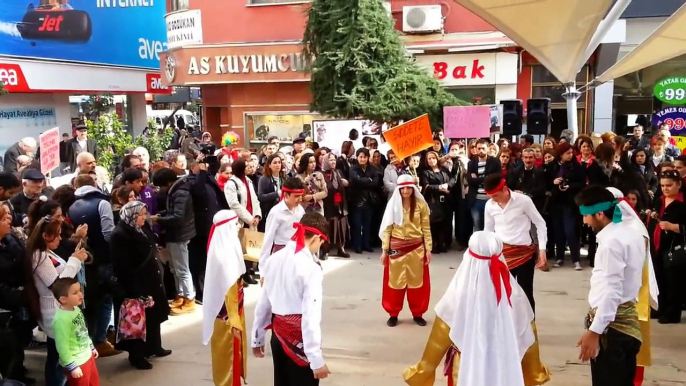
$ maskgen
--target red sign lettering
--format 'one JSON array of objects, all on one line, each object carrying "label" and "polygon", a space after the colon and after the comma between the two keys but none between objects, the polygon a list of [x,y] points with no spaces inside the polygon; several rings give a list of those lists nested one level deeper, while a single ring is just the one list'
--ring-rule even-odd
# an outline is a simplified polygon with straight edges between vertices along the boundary
[{"label": "red sign lettering", "polygon": [[27,83],[23,73],[20,66],[16,64],[8,64],[0,63],[0,82],[2,82],[4,90],[11,92],[27,92],[31,91]]},{"label": "red sign lettering", "polygon": [[57,17],[46,15],[43,21],[43,24],[37,29],[40,31],[59,32],[61,27],[61,23],[64,19],[62,15]]},{"label": "red sign lettering", "polygon": [[[466,66],[455,66],[450,73],[453,79],[465,79],[469,78],[474,79],[483,79],[485,76],[483,72],[485,70],[485,66],[481,65],[479,59],[472,60],[472,65],[470,69]],[[434,70],[434,76],[439,80],[443,80],[448,76],[449,72],[448,64],[445,62],[433,62]]]},{"label": "red sign lettering", "polygon": [[147,89],[147,93],[156,94],[172,94],[172,89],[163,85],[161,75],[159,74],[154,74],[150,73],[146,75]]}]

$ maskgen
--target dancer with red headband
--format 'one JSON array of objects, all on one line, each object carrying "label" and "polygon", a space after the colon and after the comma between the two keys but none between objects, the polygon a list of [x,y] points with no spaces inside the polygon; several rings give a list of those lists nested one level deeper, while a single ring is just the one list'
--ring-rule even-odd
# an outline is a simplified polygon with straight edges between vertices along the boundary
[{"label": "dancer with red headband", "polygon": [[[304,185],[302,181],[294,176],[285,180],[281,189],[281,195],[280,202],[272,208],[267,217],[264,236],[263,245],[260,256],[260,266],[264,267],[265,263],[270,255],[280,250],[290,241],[294,234],[293,223],[298,223],[306,212],[300,204],[300,203],[305,192]],[[264,271],[261,276],[264,277]]]},{"label": "dancer with red headband", "polygon": [[204,285],[203,324],[203,344],[211,343],[212,375],[215,386],[241,386],[241,380],[246,380],[247,360],[247,339],[244,310],[243,282],[241,278],[246,271],[237,228],[238,216],[233,210],[221,210],[214,217],[209,237],[207,255],[208,257]]},{"label": "dancer with red headband", "polygon": [[428,206],[416,185],[413,177],[409,175],[401,175],[398,179],[396,188],[386,207],[382,221],[379,236],[382,241],[382,254],[380,258],[384,271],[382,298],[382,305],[384,309],[390,316],[387,322],[388,327],[395,327],[398,322],[398,316],[403,307],[406,292],[408,303],[415,323],[423,327],[427,324],[422,315],[427,311],[430,297],[430,286],[429,265],[431,258],[432,241],[430,227],[430,214]]},{"label": "dancer with red headband", "polygon": [[323,273],[317,256],[321,247],[327,240],[328,222],[322,215],[313,212],[303,216],[300,223],[291,224],[295,229],[295,234],[286,247],[270,256],[268,264],[263,267],[263,273],[267,278],[264,283],[263,291],[255,309],[255,317],[251,336],[254,355],[259,358],[264,357],[265,336],[267,329],[272,329],[271,348],[274,367],[274,386],[318,386],[320,379],[326,378],[330,373],[325,363],[321,349],[322,340],[321,323],[323,292],[322,286]]},{"label": "dancer with red headband", "polygon": [[[510,271],[529,298],[532,308],[535,312],[535,303],[533,293],[533,285],[535,268],[543,269],[547,266],[546,255],[547,230],[545,221],[537,210],[530,197],[523,194],[511,191],[500,174],[493,174],[486,177],[484,181],[484,186],[486,193],[490,198],[485,207],[485,231],[495,232],[496,236],[503,242],[503,255]],[[535,226],[538,238],[538,245],[534,244],[530,234],[533,223]]]},{"label": "dancer with red headband", "polygon": [[477,231],[469,239],[469,250],[464,254],[462,262],[446,292],[435,308],[436,318],[423,355],[419,363],[405,370],[403,375],[406,383],[412,386],[434,385],[437,369],[441,363],[442,358],[446,357],[444,372],[450,386],[518,386],[533,385],[530,380],[537,378],[538,374],[533,374],[530,366],[525,366],[526,354],[536,341],[532,326],[534,315],[526,295],[509,271],[502,255],[503,243],[491,232]]}]

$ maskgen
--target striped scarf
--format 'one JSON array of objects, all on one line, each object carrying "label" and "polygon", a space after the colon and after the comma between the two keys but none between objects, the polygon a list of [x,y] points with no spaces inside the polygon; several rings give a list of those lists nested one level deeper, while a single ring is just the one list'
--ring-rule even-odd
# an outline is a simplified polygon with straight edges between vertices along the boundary
[{"label": "striped scarf", "polygon": [[[609,324],[607,328],[611,328],[615,330],[635,338],[640,341],[642,341],[642,337],[636,305],[632,300],[619,305],[617,311],[614,321]],[[586,317],[586,329],[590,328],[596,314],[597,308],[590,309]],[[603,338],[602,344],[606,344]]]}]

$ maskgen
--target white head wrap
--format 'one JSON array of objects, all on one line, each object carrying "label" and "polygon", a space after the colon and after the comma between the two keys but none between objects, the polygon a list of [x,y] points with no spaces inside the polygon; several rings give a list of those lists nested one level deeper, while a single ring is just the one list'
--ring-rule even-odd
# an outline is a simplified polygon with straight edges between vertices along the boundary
[{"label": "white head wrap", "polygon": [[436,313],[450,328],[450,338],[460,352],[460,372],[457,386],[490,386],[495,385],[524,386],[521,361],[528,348],[534,343],[535,338],[531,325],[534,315],[527,297],[512,275],[508,273],[512,292],[508,303],[504,281],[500,282],[502,297],[497,301],[496,292],[490,269],[492,264],[498,264],[492,260],[474,257],[474,255],[488,257],[495,256],[505,265],[502,253],[503,243],[491,232],[478,231],[474,233],[469,241],[469,251],[464,253],[463,260],[445,294],[435,308]]},{"label": "white head wrap", "polygon": [[414,190],[414,194],[417,201],[426,202],[416,185],[413,177],[407,174],[398,176],[397,185],[391,197],[386,206],[379,233],[379,237],[383,239],[385,230],[390,226],[394,224],[399,225],[403,225],[403,212],[402,197],[400,191],[401,188],[406,187],[412,187]]},{"label": "white head wrap", "polygon": [[231,287],[236,284],[239,278],[246,272],[241,244],[238,235],[237,221],[238,217],[233,210],[221,210],[214,216],[212,229],[208,246],[206,271],[204,284],[203,325],[203,344],[207,345],[212,337],[214,322],[225,301],[226,294]]},{"label": "white head wrap", "polygon": [[[620,223],[630,227],[641,234],[648,242],[650,240],[650,236],[646,227],[632,206],[627,201],[620,200],[617,205],[622,213],[622,222]],[[646,251],[646,261],[648,265],[650,298],[651,306],[656,310],[658,306],[658,296],[659,292],[649,246]],[[615,198],[619,200],[624,197],[623,193],[620,190],[613,187],[605,188],[612,193]]]}]

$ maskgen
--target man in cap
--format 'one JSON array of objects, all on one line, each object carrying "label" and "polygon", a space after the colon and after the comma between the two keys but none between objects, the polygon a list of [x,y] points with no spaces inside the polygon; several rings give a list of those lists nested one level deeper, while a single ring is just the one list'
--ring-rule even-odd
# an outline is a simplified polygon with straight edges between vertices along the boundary
[{"label": "man in cap", "polygon": [[292,156],[296,157],[295,156],[303,151],[305,147],[306,138],[304,137],[300,137],[300,136],[294,139],[293,140],[293,149]]},{"label": "man in cap", "polygon": [[75,129],[77,135],[68,142],[67,149],[67,161],[72,172],[76,170],[77,164],[77,158],[80,153],[85,152],[91,153],[96,160],[98,158],[99,150],[96,141],[88,138],[88,129],[86,125],[80,124]]},{"label": "man in cap", "polygon": [[585,224],[589,225],[597,235],[598,248],[596,254],[596,262],[590,281],[589,300],[590,310],[586,317],[586,331],[577,344],[580,348],[579,360],[591,362],[592,386],[633,386],[636,370],[637,358],[641,345],[642,337],[636,303],[643,281],[643,269],[646,257],[645,240],[642,234],[633,227],[622,223],[622,212],[617,200],[612,193],[600,186],[588,186],[577,195],[575,199]]},{"label": "man in cap", "polygon": [[435,308],[437,315],[421,361],[404,371],[405,382],[412,386],[434,385],[435,372],[443,357],[447,357],[445,371],[449,386],[529,386],[544,384],[550,377],[547,368],[538,361],[538,348],[533,321],[534,315],[526,295],[508,271],[502,252],[504,244],[491,232],[480,231],[474,233],[468,243],[469,250],[464,255],[462,262],[446,292]]},{"label": "man in cap", "polygon": [[18,218],[28,215],[28,209],[31,204],[38,199],[43,188],[43,184],[45,177],[38,169],[29,168],[24,171],[22,178],[22,184],[23,188],[21,192],[12,197],[10,201]]}]

